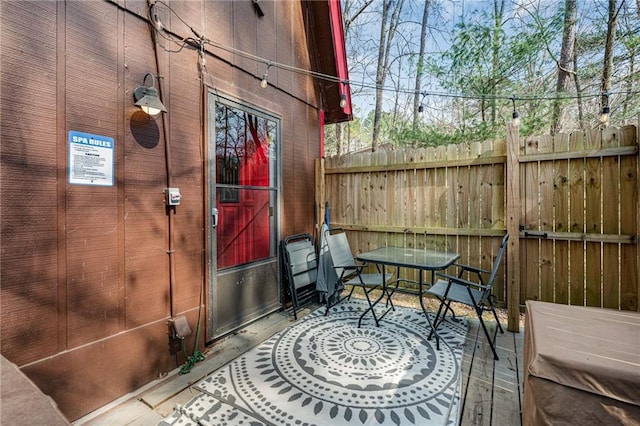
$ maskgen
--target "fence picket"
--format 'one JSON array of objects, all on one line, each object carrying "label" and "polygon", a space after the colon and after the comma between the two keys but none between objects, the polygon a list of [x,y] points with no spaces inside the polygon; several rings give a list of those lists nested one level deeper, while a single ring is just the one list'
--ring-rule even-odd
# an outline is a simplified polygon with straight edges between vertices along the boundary
[{"label": "fence picket", "polygon": [[[546,232],[553,231],[554,215],[554,161],[539,161],[539,196],[538,200],[539,206],[539,223],[537,231],[542,233]],[[552,283],[554,278],[553,239],[541,238],[539,241],[539,251],[540,255],[539,264],[539,288],[541,300],[550,301],[554,301],[554,286],[544,285],[541,283]],[[554,137],[547,135],[538,138],[538,153],[544,154],[554,152]]]},{"label": "fence picket", "polygon": [[[619,234],[619,201],[620,179],[620,156],[603,157],[601,164],[602,170],[602,198],[603,202],[602,221],[602,234]],[[617,309],[620,305],[619,252],[621,243],[603,243],[602,250],[602,307]],[[619,130],[613,127],[609,127],[602,131],[602,148],[619,147],[620,134]]]},{"label": "fence picket", "polygon": [[[625,156],[620,159],[620,233],[624,235],[636,235],[637,240],[639,233],[638,228],[638,185],[638,157]],[[638,283],[634,277],[638,277],[638,245],[636,239],[636,244],[623,244],[620,250],[620,308],[634,311],[638,311],[638,296],[640,292]],[[638,144],[635,138],[636,126],[626,126],[621,133],[620,144],[626,146]]]},{"label": "fence picket", "polygon": [[[558,232],[568,232],[570,187],[569,186],[569,159],[565,160],[558,160],[554,162],[554,175],[553,184],[554,192],[553,196],[554,216],[553,231]],[[552,257],[554,269],[554,302],[557,303],[567,304],[569,300],[569,272],[570,268],[569,259],[569,241],[554,241],[554,252]],[[559,152],[565,152],[569,151],[569,135],[565,134],[559,134],[554,141],[554,151]]]},{"label": "fence picket", "polygon": [[[583,158],[569,160],[569,206],[570,210],[569,231],[575,233],[582,233],[586,232],[585,212],[585,204],[586,160]],[[586,304],[585,286],[586,288],[585,277],[586,272],[585,267],[586,243],[583,241],[569,241],[569,261],[570,265],[569,290],[569,301],[571,305],[576,305],[580,306]],[[580,151],[584,149],[584,134],[581,132],[575,132],[570,135],[569,144],[569,149],[573,151]]]},{"label": "fence picket", "polygon": [[[601,233],[601,221],[600,221],[602,197],[601,190],[601,158],[587,158],[586,163],[586,207],[585,211],[586,227],[586,233],[597,234]],[[602,290],[601,286],[602,278],[601,274],[602,250],[602,242],[587,242],[586,275],[586,300],[587,306],[594,306],[598,307],[602,305]]]},{"label": "fence picket", "polygon": [[[521,223],[524,224],[525,235],[529,232],[537,232],[539,228],[539,162],[529,162],[524,164],[525,177],[524,184],[521,194],[524,199],[523,205],[524,209]],[[539,239],[526,239],[520,244],[526,254],[522,259],[521,270],[521,280],[524,298],[521,297],[521,303],[528,299],[540,300],[540,281],[539,283],[540,270]],[[536,154],[538,151],[538,142],[537,138],[526,138],[525,143],[525,154]]]}]

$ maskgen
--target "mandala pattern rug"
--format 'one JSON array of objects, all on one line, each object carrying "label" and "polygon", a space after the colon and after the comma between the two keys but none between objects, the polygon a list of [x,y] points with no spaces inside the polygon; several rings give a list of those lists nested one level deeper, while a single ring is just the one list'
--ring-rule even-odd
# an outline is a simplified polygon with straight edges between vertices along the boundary
[{"label": "mandala pattern rug", "polygon": [[333,307],[327,316],[321,308],[210,375],[194,386],[200,393],[183,406],[176,407],[174,413],[162,421],[160,425],[443,425],[458,424],[461,380],[461,359],[467,327],[465,321],[448,319],[439,328],[440,350],[436,350],[435,338],[427,340],[430,328],[422,311],[399,307],[385,316],[377,328],[370,316],[365,318],[361,327],[357,328],[358,318],[367,305],[359,301],[348,301]]}]

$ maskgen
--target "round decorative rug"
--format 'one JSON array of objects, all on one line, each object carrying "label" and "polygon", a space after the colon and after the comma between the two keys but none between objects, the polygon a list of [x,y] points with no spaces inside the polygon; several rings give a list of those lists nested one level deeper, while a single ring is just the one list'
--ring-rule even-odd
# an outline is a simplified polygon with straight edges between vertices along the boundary
[{"label": "round decorative rug", "polygon": [[[387,315],[376,328],[372,318],[364,319],[361,329],[357,327],[359,316],[367,306],[358,300],[335,305],[325,317],[324,309],[320,309],[198,383],[196,388],[222,403],[228,404],[243,414],[244,421],[230,424],[247,424],[245,416],[254,417],[256,424],[327,425],[421,425],[457,423],[462,349],[466,332],[466,322],[446,320],[438,330],[441,338],[440,349],[436,351],[435,338],[428,342],[429,326],[422,311],[398,307]],[[218,409],[214,411],[201,401],[185,405],[193,418],[215,424]]]}]

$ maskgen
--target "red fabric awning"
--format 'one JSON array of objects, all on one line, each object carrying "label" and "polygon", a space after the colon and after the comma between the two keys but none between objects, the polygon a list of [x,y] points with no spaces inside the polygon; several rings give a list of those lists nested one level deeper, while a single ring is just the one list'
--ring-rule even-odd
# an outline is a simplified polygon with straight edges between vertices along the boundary
[{"label": "red fabric awning", "polygon": [[[342,83],[349,80],[341,6],[340,0],[304,0],[303,4],[307,10],[307,17],[306,21],[309,47],[313,60],[313,70],[332,78],[317,78],[316,82],[320,97],[319,106],[325,113],[325,124],[332,124],[352,120],[352,110],[351,97],[349,85]],[[342,95],[346,97],[346,107],[339,107]]]}]

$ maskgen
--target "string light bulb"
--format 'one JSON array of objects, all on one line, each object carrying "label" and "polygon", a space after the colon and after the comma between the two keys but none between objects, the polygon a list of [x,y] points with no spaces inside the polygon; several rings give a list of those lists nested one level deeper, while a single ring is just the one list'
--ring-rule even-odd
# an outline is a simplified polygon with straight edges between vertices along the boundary
[{"label": "string light bulb", "polygon": [[603,125],[604,124],[608,123],[610,118],[609,96],[610,95],[606,92],[602,93],[603,104],[600,116],[600,121]]},{"label": "string light bulb", "polygon": [[342,93],[340,97],[340,101],[339,104],[340,108],[345,108],[347,104],[347,95],[346,97],[347,83],[349,83],[345,81],[341,81],[342,89]]},{"label": "string light bulb", "polygon": [[512,125],[517,126],[521,125],[520,124],[520,117],[518,112],[516,109],[515,103],[517,98],[514,96],[512,96],[511,99],[513,105],[512,120]]},{"label": "string light bulb", "polygon": [[420,118],[423,118],[424,114],[424,105],[423,105],[425,97],[427,96],[427,93],[425,92],[421,92],[422,98],[418,107],[418,114]]},{"label": "string light bulb", "polygon": [[270,63],[266,65],[268,66],[267,67],[263,76],[262,80],[260,84],[261,88],[265,89],[268,85],[268,79],[267,81],[268,76],[268,72],[271,65],[271,63]]},{"label": "string light bulb", "polygon": [[342,94],[340,98],[339,106],[342,108],[344,108],[345,107],[347,103],[347,99],[346,94]]}]

